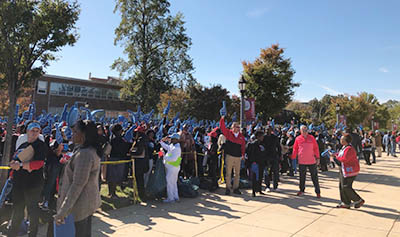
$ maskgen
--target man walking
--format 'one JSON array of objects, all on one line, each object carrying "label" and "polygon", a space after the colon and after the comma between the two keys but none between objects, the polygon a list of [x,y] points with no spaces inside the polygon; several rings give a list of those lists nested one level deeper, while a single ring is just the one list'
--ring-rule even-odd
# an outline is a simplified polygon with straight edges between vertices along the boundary
[{"label": "man walking", "polygon": [[225,148],[226,160],[226,195],[229,195],[232,189],[231,181],[232,169],[234,170],[234,174],[233,193],[237,194],[241,194],[239,187],[240,170],[241,160],[244,160],[245,148],[245,139],[242,133],[240,133],[240,127],[239,123],[235,122],[232,123],[231,130],[227,129],[225,123],[224,116],[222,116],[220,120],[220,128],[223,134],[226,138]]},{"label": "man walking", "polygon": [[305,189],[305,183],[307,167],[310,172],[313,184],[316,192],[317,198],[321,198],[320,192],[320,188],[318,178],[317,166],[320,160],[320,155],[317,143],[314,137],[308,134],[307,127],[303,125],[300,128],[301,135],[297,137],[294,144],[292,156],[291,158],[294,159],[298,158],[299,167],[300,173],[300,182],[299,184],[300,190],[297,194],[297,196],[303,196]]}]

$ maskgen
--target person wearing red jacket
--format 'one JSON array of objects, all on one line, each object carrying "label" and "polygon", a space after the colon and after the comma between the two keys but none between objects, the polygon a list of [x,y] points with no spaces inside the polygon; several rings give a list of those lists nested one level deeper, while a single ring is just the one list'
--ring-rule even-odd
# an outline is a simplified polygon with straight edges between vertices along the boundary
[{"label": "person wearing red jacket", "polygon": [[339,186],[341,203],[336,207],[341,208],[345,208],[349,209],[352,201],[354,201],[354,208],[360,208],[365,202],[355,191],[352,186],[353,183],[360,170],[360,167],[356,151],[351,145],[352,137],[348,134],[344,134],[341,138],[340,142],[343,146],[342,148],[336,156],[336,161],[340,166],[340,184]]},{"label": "person wearing red jacket", "polygon": [[295,159],[298,158],[299,167],[300,175],[300,181],[299,186],[300,190],[297,194],[297,196],[303,196],[305,189],[305,183],[307,167],[310,172],[313,184],[316,192],[317,198],[321,198],[320,191],[320,187],[318,179],[318,175],[317,166],[320,161],[320,155],[318,145],[315,139],[312,135],[308,134],[308,131],[306,126],[303,125],[300,127],[301,135],[296,138],[293,148],[291,159]]},{"label": "person wearing red jacket", "polygon": [[223,134],[226,138],[225,148],[226,160],[226,195],[230,194],[232,188],[231,184],[231,180],[232,168],[234,171],[234,175],[233,192],[236,194],[241,194],[239,187],[240,170],[241,160],[244,160],[245,148],[246,143],[243,135],[240,131],[240,126],[238,122],[233,122],[231,130],[227,129],[225,123],[224,116],[222,116],[220,120],[220,128]]}]

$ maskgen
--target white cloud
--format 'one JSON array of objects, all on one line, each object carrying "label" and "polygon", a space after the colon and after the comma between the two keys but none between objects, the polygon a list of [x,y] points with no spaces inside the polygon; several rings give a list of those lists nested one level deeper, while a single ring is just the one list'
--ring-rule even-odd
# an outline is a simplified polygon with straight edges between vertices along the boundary
[{"label": "white cloud", "polygon": [[340,92],[328,87],[324,85],[320,85],[318,86],[325,90],[328,94],[335,95],[344,94]]},{"label": "white cloud", "polygon": [[377,90],[388,94],[396,95],[400,95],[400,89],[381,89]]},{"label": "white cloud", "polygon": [[384,73],[388,73],[390,71],[388,69],[384,67],[380,67],[379,70],[379,71]]},{"label": "white cloud", "polygon": [[246,12],[246,16],[252,18],[257,18],[262,16],[268,12],[269,10],[269,8],[260,8],[258,9],[253,9],[249,11]]}]

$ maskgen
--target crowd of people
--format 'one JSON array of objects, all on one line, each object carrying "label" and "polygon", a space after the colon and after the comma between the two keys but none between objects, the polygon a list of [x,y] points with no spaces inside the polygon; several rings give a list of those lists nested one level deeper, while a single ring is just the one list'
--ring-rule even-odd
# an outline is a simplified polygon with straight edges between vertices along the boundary
[{"label": "crowd of people", "polygon": [[[153,197],[148,192],[149,177],[154,173],[157,161],[162,159],[166,173],[166,196],[163,201],[167,203],[179,201],[178,180],[199,177],[202,181],[207,179],[209,191],[217,190],[223,176],[226,180],[225,195],[241,195],[240,183],[243,178],[252,182],[252,195],[263,194],[279,190],[280,176],[284,175],[293,176],[299,171],[299,189],[296,195],[301,196],[305,191],[306,174],[309,169],[317,198],[322,196],[317,174],[340,165],[340,202],[337,206],[342,208],[361,207],[365,201],[352,189],[352,184],[360,169],[358,161],[364,159],[367,166],[377,162],[385,150],[388,155],[396,156],[396,145],[400,142],[400,137],[395,131],[383,134],[379,131],[369,132],[357,129],[337,130],[323,130],[303,125],[299,126],[292,124],[281,126],[268,123],[265,127],[255,123],[243,129],[238,122],[232,122],[229,129],[223,112],[218,126],[206,126],[199,124],[169,121],[166,116],[158,123],[147,121],[125,124],[118,122],[112,124],[79,119],[73,123],[62,121],[53,126],[50,133],[42,132],[49,124],[36,121],[22,121],[16,126],[12,139],[12,150],[9,175],[13,185],[12,190],[7,196],[3,209],[11,205],[12,214],[0,216],[0,220],[8,222],[6,230],[8,236],[17,236],[25,216],[24,211],[26,206],[28,211],[29,221],[29,236],[36,236],[42,212],[51,213],[53,219],[60,226],[71,213],[74,217],[76,236],[91,236],[91,216],[101,204],[100,187],[102,183],[108,186],[109,198],[118,199],[117,186],[123,189],[130,184],[130,177],[135,176],[138,195],[143,202]],[[48,236],[52,236],[53,230],[52,219],[49,219]],[[104,161],[116,163],[101,165]]]}]

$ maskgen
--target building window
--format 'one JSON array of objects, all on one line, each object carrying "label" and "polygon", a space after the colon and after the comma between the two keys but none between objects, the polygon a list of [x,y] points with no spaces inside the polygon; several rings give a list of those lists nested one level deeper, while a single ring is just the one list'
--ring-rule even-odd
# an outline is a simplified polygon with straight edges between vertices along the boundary
[{"label": "building window", "polygon": [[38,81],[38,85],[37,92],[39,94],[47,94],[47,88],[48,82],[46,81]]},{"label": "building window", "polygon": [[[92,87],[83,86],[71,84],[50,82],[50,94],[52,95],[65,96],[72,96],[82,98],[90,98],[114,100],[120,100],[119,95],[120,97],[120,91],[116,89],[112,89]],[[46,94],[47,90],[46,88],[46,90],[42,92]]]}]

